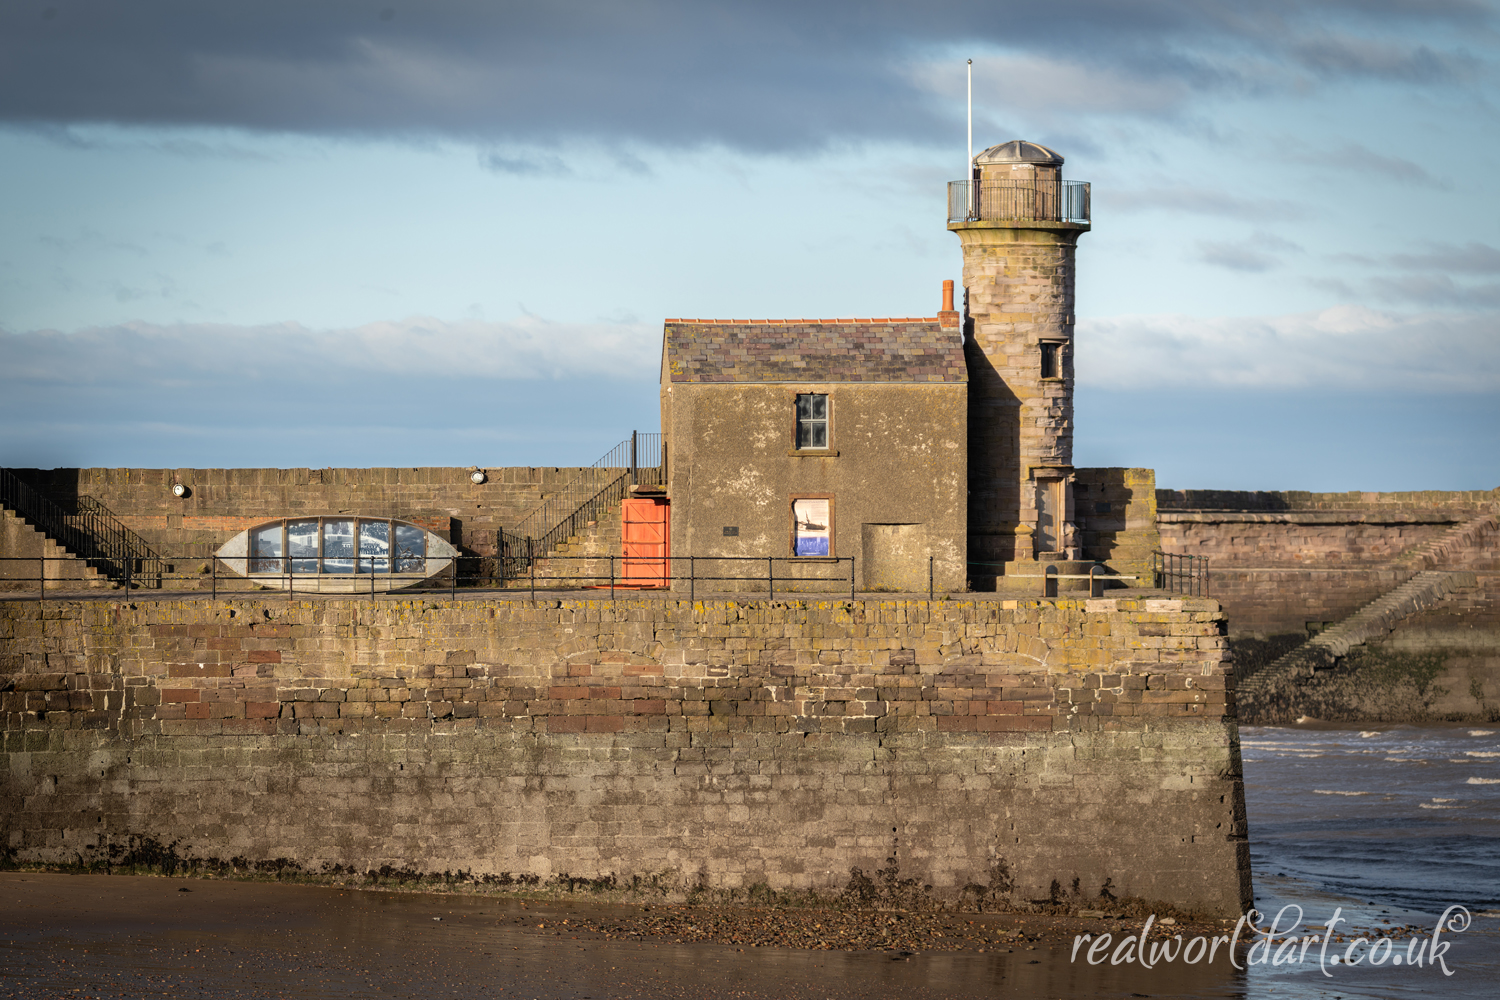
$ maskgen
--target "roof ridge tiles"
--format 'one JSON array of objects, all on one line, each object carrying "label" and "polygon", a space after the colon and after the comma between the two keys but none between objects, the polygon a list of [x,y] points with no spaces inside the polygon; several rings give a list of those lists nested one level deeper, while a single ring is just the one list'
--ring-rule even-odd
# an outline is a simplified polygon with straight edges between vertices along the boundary
[{"label": "roof ridge tiles", "polygon": [[730,319],[708,318],[666,318],[664,324],[687,324],[733,326],[781,326],[815,324],[832,325],[885,324],[902,323],[940,323],[940,317],[907,317],[862,317],[775,319]]}]

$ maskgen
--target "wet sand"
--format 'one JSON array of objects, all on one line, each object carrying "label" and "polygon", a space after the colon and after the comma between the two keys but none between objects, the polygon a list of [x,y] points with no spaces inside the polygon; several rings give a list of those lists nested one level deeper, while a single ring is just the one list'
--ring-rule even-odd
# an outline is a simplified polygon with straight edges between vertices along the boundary
[{"label": "wet sand", "polygon": [[[220,880],[0,872],[0,997],[528,997],[532,998],[861,997],[1228,997],[1243,996],[1244,979],[1221,958],[1213,966],[1096,967],[1068,961],[1073,931],[1005,916],[806,912],[655,907],[539,902],[484,896],[412,893]],[[712,927],[749,937],[822,933],[812,949],[688,940]],[[892,948],[841,950],[839,934],[881,932],[879,921],[896,917],[909,924]]]}]

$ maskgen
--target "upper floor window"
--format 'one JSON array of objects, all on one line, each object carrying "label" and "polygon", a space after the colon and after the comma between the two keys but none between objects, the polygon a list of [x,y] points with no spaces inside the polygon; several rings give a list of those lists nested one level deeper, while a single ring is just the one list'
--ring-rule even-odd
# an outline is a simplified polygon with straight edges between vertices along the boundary
[{"label": "upper floor window", "polygon": [[1063,353],[1064,343],[1055,341],[1045,341],[1040,344],[1041,352],[1041,379],[1063,379]]},{"label": "upper floor window", "polygon": [[796,399],[796,449],[827,449],[829,445],[829,410],[827,394],[797,394]]}]

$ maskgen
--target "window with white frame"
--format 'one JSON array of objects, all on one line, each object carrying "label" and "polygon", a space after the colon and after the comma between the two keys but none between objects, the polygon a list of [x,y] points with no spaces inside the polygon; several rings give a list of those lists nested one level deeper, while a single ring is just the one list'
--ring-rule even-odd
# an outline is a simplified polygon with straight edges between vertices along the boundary
[{"label": "window with white frame", "polygon": [[829,402],[827,394],[807,393],[797,395],[795,403],[795,440],[797,450],[829,449]]}]

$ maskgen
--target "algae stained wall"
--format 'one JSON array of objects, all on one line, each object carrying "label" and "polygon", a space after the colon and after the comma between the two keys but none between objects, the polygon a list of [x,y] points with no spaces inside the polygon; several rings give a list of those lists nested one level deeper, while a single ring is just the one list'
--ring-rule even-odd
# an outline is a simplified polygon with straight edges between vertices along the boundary
[{"label": "algae stained wall", "polygon": [[199,859],[285,859],[307,870],[402,868],[501,875],[648,878],[676,887],[806,889],[833,894],[894,865],[917,893],[987,905],[1051,898],[1087,905],[1108,893],[1235,915],[1249,902],[1249,865],[1232,687],[1217,604],[1208,600],[464,602],[327,600],[0,603],[5,767],[0,773],[0,847],[13,862],[90,863],[136,837]]}]

